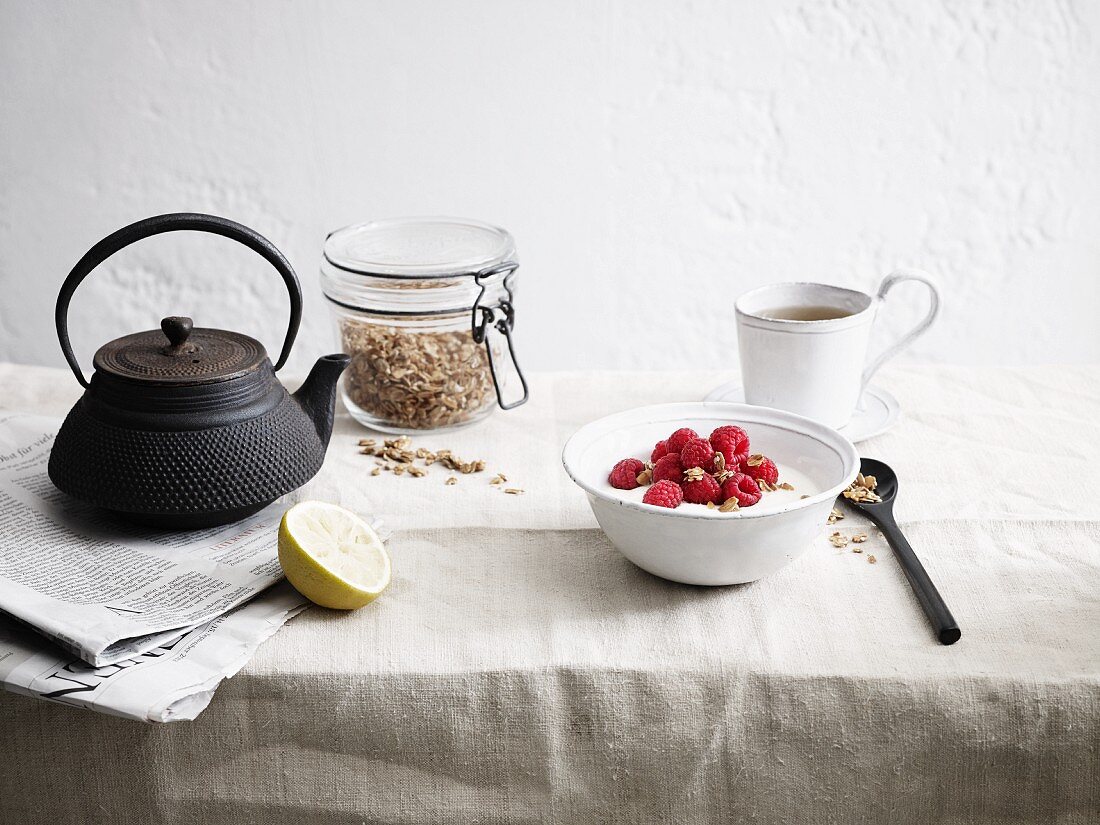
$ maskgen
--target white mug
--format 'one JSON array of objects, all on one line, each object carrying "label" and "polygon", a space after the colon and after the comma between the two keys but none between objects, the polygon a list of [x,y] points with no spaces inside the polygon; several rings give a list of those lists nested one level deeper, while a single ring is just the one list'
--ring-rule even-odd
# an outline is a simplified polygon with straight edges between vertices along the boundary
[{"label": "white mug", "polygon": [[[740,295],[735,304],[742,375],[746,401],[751,404],[788,410],[839,428],[848,423],[867,384],[882,364],[908,346],[933,323],[939,312],[940,292],[933,278],[920,270],[900,269],[884,277],[874,297],[860,291],[817,283],[788,283],[765,286]],[[928,286],[931,306],[922,320],[907,334],[887,348],[865,367],[870,335],[878,309],[894,284],[912,279]],[[776,315],[831,316],[816,320],[781,318]],[[834,311],[814,312],[827,307]]]}]

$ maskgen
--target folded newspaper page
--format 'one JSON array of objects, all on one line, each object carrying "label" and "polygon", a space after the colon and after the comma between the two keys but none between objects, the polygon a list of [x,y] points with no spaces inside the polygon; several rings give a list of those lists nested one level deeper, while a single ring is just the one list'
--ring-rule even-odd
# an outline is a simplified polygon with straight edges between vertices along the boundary
[{"label": "folded newspaper page", "polygon": [[49,451],[61,419],[0,411],[0,609],[95,667],[122,663],[175,642],[278,582],[283,577],[277,557],[276,532],[281,505],[275,505],[234,525],[191,532],[167,533],[126,523],[101,510],[75,501],[56,490],[46,474]]},{"label": "folded newspaper page", "polygon": [[251,657],[258,646],[288,620],[306,607],[306,601],[285,581],[269,589],[245,605],[133,658],[97,668],[49,643],[24,625],[0,616],[0,682],[7,690],[41,699],[148,722],[192,720],[208,705],[220,681],[234,675]]}]

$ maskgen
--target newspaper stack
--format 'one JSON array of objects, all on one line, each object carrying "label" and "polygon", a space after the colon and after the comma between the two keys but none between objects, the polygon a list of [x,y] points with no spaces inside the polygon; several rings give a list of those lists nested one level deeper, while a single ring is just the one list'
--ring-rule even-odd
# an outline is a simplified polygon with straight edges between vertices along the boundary
[{"label": "newspaper stack", "polygon": [[28,414],[0,413],[0,678],[6,690],[151,723],[193,719],[208,705],[220,680],[234,675],[251,657],[259,645],[307,604],[282,578],[275,542],[280,510],[276,505],[233,525],[185,533],[166,533],[123,523],[104,512],[69,499],[52,486],[46,471],[50,448],[61,420]]}]

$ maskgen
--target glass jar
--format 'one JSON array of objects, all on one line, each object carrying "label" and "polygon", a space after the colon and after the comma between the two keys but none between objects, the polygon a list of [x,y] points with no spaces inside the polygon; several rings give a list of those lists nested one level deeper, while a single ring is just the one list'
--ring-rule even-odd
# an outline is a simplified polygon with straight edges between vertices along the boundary
[{"label": "glass jar", "polygon": [[[513,238],[506,230],[473,220],[450,218],[401,218],[349,226],[331,233],[325,241],[321,271],[321,287],[332,309],[343,351],[353,358],[341,381],[341,396],[352,417],[368,427],[391,433],[438,431],[468,425],[489,416],[495,406],[510,410],[528,399],[527,385],[516,361],[511,339],[518,263]],[[521,385],[522,395],[509,403],[504,396],[509,370],[503,365],[505,349]]]}]

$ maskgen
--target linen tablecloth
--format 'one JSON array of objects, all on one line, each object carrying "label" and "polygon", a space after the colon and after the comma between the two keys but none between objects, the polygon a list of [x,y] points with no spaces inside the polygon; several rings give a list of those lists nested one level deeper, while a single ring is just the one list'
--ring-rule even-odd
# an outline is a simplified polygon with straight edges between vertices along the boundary
[{"label": "linen tablecloth", "polygon": [[[355,446],[364,433],[342,412],[323,471],[301,493],[380,516],[393,530],[394,581],[382,598],[357,613],[310,609],[272,638],[195,723],[149,726],[5,694],[0,696],[0,821],[67,823],[161,821],[170,823],[887,822],[1096,822],[1100,807],[1100,368],[923,368],[888,369],[880,378],[905,410],[896,428],[859,446],[862,453],[891,462],[901,478],[898,518],[964,630],[955,647],[938,646],[898,566],[874,530],[861,555],[828,544],[825,524],[818,545],[777,574],[750,585],[708,589],[669,583],[636,569],[613,549],[560,465],[560,447],[576,428],[595,417],[641,404],[700,398],[727,374],[562,373],[534,376],[530,404],[463,432],[415,439],[415,444],[487,460],[488,471],[445,486],[448,473],[434,466],[426,478],[369,475],[374,463]],[[63,414],[78,395],[72,376],[60,371],[0,365],[0,406]],[[525,495],[506,495],[488,479],[498,471]]]}]

